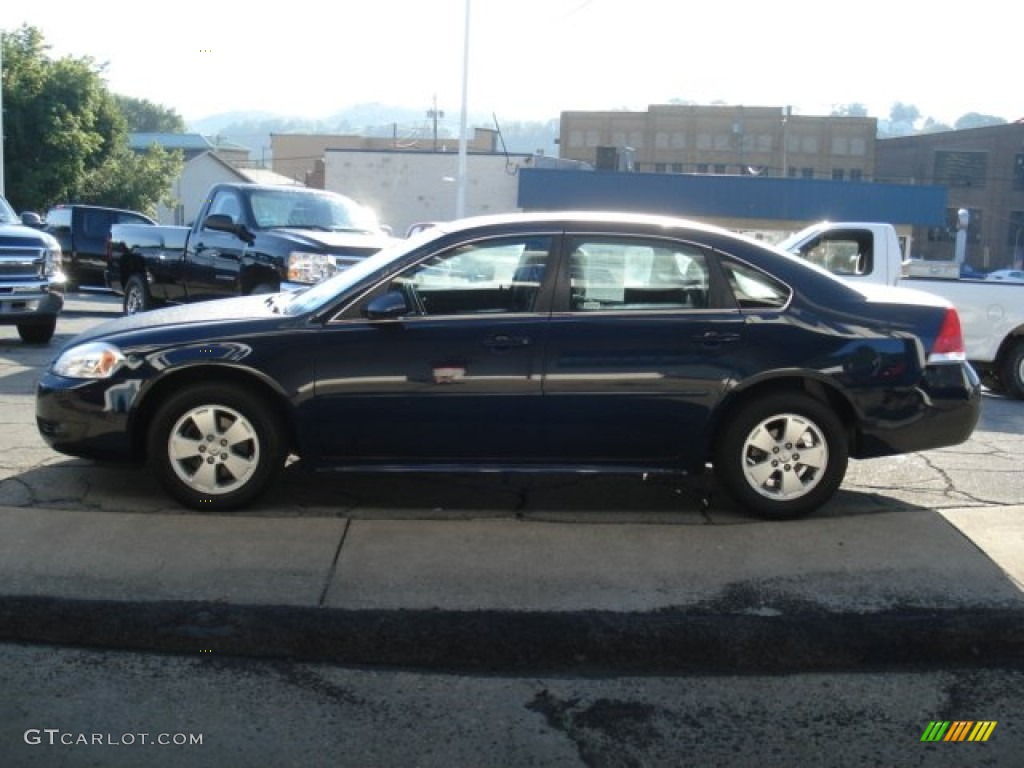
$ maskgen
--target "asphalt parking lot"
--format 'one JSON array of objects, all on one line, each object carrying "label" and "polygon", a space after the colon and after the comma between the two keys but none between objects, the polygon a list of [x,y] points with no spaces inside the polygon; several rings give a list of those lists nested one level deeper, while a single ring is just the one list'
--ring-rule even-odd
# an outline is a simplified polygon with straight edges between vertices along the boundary
[{"label": "asphalt parking lot", "polygon": [[1018,658],[1024,648],[1024,474],[1018,470],[1024,441],[1024,403],[986,395],[981,424],[971,440],[955,448],[852,464],[842,491],[808,520],[765,523],[738,510],[701,477],[682,483],[662,478],[492,475],[311,475],[294,466],[255,509],[212,517],[177,507],[143,468],[97,465],[51,452],[35,431],[32,390],[39,370],[77,333],[120,313],[118,298],[91,292],[71,296],[50,347],[25,347],[12,329],[0,329],[0,416],[6,433],[0,470],[0,597],[1,638],[181,650],[213,637],[227,653],[426,666],[567,665],[788,669],[931,660],[957,663]]}]

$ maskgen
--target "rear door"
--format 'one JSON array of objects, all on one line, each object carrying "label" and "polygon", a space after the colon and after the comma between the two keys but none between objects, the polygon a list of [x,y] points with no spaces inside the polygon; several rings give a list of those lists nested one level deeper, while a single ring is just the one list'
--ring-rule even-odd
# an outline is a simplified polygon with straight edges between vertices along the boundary
[{"label": "rear door", "polygon": [[572,463],[677,463],[703,457],[704,433],[710,414],[736,373],[745,345],[745,322],[717,272],[712,251],[692,243],[642,235],[594,235],[569,233],[566,237],[565,254],[548,335],[544,368],[545,419],[552,459],[560,458]]}]

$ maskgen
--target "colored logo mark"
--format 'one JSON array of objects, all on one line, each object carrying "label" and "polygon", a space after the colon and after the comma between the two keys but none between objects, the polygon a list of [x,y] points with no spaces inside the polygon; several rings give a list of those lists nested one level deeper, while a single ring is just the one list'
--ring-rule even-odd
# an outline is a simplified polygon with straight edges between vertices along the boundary
[{"label": "colored logo mark", "polygon": [[940,741],[953,742],[961,742],[965,741],[980,742],[987,741],[997,725],[997,721],[931,721],[920,738],[921,742],[936,742]]}]

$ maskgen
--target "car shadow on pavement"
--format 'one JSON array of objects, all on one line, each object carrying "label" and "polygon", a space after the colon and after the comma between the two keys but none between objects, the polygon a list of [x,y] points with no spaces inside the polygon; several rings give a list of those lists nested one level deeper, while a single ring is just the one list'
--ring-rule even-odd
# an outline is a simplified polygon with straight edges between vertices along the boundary
[{"label": "car shadow on pavement", "polygon": [[[446,519],[519,518],[568,522],[671,524],[739,524],[759,520],[736,505],[712,477],[527,473],[311,473],[296,466],[285,469],[277,483],[252,506],[228,514],[259,517],[342,517],[354,519]],[[142,467],[76,459],[56,462],[0,477],[0,506],[57,508],[120,513],[207,514],[182,507],[165,494],[152,474]],[[841,489],[830,502],[813,514],[812,518],[860,516],[922,507],[879,494]]]}]

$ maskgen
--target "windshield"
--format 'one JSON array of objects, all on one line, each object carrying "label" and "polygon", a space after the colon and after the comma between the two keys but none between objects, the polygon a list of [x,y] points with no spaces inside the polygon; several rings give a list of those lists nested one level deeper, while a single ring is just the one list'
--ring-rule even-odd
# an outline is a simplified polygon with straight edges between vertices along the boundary
[{"label": "windshield", "polygon": [[257,229],[288,228],[311,229],[322,231],[354,231],[380,233],[381,227],[373,211],[345,196],[328,192],[319,192],[300,188],[294,189],[286,187],[279,189],[268,189],[254,190],[249,197]]},{"label": "windshield", "polygon": [[0,197],[0,223],[13,223],[19,221],[14,211],[3,197]]},{"label": "windshield", "polygon": [[[298,315],[317,310],[336,297],[401,257],[421,246],[447,233],[442,227],[433,227],[405,240],[401,240],[325,280],[309,288],[291,295],[292,297],[283,307],[283,312],[288,315]],[[278,302],[279,306],[284,302]]]}]

